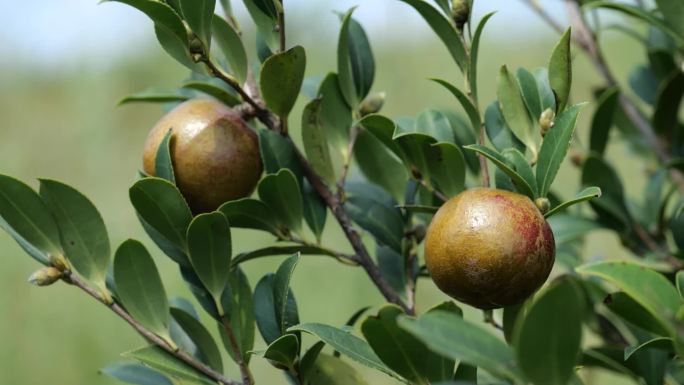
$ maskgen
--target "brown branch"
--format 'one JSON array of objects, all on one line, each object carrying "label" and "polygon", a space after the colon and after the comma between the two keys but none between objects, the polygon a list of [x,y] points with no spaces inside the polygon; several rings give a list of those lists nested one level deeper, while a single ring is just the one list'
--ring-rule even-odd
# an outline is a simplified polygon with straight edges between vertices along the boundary
[{"label": "brown branch", "polygon": [[280,5],[279,3],[280,8],[278,11],[278,18],[277,23],[278,21],[279,43],[279,48],[280,52],[284,52],[286,49],[286,37],[285,24],[284,3],[283,5],[284,0],[280,0]]},{"label": "brown branch", "polygon": [[235,334],[228,318],[224,314],[221,318],[221,322],[224,332],[228,338],[229,344],[236,362],[240,370],[242,377],[242,383],[245,385],[252,385],[254,382],[253,377],[247,364],[244,359],[243,353],[242,353],[237,341]]},{"label": "brown branch", "polygon": [[70,272],[62,279],[67,283],[79,288],[98,301],[106,306],[131,326],[142,336],[151,343],[162,349],[184,363],[200,372],[213,380],[225,385],[242,385],[237,381],[231,380],[202,363],[198,361],[192,356],[185,352],[178,350],[174,347],[170,346],[168,342],[150,331],[129,315],[121,306],[116,303],[107,303],[100,293],[90,287],[74,273]]}]

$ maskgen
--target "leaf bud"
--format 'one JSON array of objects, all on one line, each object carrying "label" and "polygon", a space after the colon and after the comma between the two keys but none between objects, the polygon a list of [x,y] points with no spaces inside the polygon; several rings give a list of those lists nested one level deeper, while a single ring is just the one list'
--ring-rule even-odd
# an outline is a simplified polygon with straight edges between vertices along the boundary
[{"label": "leaf bud", "polygon": [[36,271],[29,277],[28,281],[32,284],[39,286],[47,286],[52,284],[57,281],[61,278],[63,273],[58,269],[54,267],[45,267]]},{"label": "leaf bud", "polygon": [[551,108],[547,108],[547,109],[543,111],[539,119],[539,124],[541,128],[541,135],[543,138],[546,134],[554,125],[555,113]]},{"label": "leaf bud", "polygon": [[49,257],[49,261],[52,267],[53,267],[60,271],[66,271],[70,269],[69,267],[69,263],[68,262],[64,256],[60,254],[55,254],[57,255],[50,255]]},{"label": "leaf bud", "polygon": [[547,198],[541,197],[540,197],[535,200],[535,204],[542,214],[544,214],[548,212],[550,208],[550,202]]},{"label": "leaf bud", "polygon": [[386,96],[386,92],[381,92],[376,94],[368,96],[362,103],[359,111],[361,116],[365,116],[371,114],[379,112],[383,106],[385,101]]},{"label": "leaf bud", "polygon": [[468,22],[470,15],[470,7],[469,0],[453,0],[452,5],[452,18],[458,30],[461,31],[466,22]]}]

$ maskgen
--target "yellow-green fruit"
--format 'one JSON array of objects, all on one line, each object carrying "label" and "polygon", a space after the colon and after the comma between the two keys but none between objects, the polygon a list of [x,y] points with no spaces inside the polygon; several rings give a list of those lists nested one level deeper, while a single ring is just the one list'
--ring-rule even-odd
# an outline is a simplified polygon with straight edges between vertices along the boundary
[{"label": "yellow-green fruit", "polygon": [[168,130],[172,130],[171,145],[171,155],[177,186],[195,213],[213,211],[226,201],[247,197],[254,189],[262,172],[262,164],[260,156],[257,136],[246,124],[238,113],[218,101],[207,99],[194,99],[181,104],[169,112],[152,128],[145,142],[143,162],[143,169],[147,174],[155,175],[155,160],[159,146]]},{"label": "yellow-green fruit", "polygon": [[555,242],[551,228],[533,202],[526,196],[502,190],[478,188],[465,191],[445,203],[435,215],[428,229],[425,244],[425,260],[433,280],[442,291],[460,301],[482,309],[491,309],[519,303],[535,292],[548,278],[555,259]]}]

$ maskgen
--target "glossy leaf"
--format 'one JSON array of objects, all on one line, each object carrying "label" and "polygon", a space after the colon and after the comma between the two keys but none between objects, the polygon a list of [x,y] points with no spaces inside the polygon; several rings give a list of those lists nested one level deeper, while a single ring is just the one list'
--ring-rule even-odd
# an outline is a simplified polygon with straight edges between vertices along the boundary
[{"label": "glossy leaf", "polygon": [[454,86],[447,82],[443,80],[437,79],[430,79],[446,88],[457,99],[463,108],[469,118],[473,129],[477,134],[481,129],[482,124],[479,113],[477,109],[473,104],[466,94]]},{"label": "glossy leaf", "polygon": [[474,151],[483,155],[489,159],[502,171],[511,178],[522,193],[534,200],[535,192],[523,177],[518,173],[507,163],[507,159],[501,154],[484,146],[478,145],[470,145],[463,148]]},{"label": "glossy leaf", "polygon": [[622,290],[666,325],[668,317],[673,317],[677,312],[682,304],[682,300],[674,286],[662,275],[654,271],[633,263],[618,261],[607,261],[584,265],[576,269],[579,273],[598,277],[609,282]]},{"label": "glossy leaf", "polygon": [[548,218],[548,221],[553,231],[556,244],[558,245],[572,241],[582,237],[592,231],[600,228],[600,225],[593,220],[581,217],[564,214],[561,213]]},{"label": "glossy leaf", "polygon": [[319,244],[324,230],[326,221],[328,208],[325,202],[317,192],[311,185],[308,180],[304,180],[303,193],[303,213],[305,221],[316,238],[318,244]]},{"label": "glossy leaf", "polygon": [[580,349],[582,333],[583,299],[583,294],[580,287],[570,279],[566,279],[553,284],[536,299],[521,322],[516,329],[515,344],[517,360],[526,377],[534,383],[554,385],[563,385],[567,383],[574,371],[575,366],[580,356]]},{"label": "glossy leaf", "polygon": [[325,354],[319,354],[312,366],[307,372],[306,378],[308,385],[368,385],[368,383],[362,374],[357,371],[354,367],[339,358]]},{"label": "glossy leaf", "polygon": [[123,3],[133,7],[144,13],[154,22],[156,27],[160,28],[175,36],[178,41],[183,43],[188,46],[187,33],[182,21],[178,14],[168,5],[162,2],[151,0],[107,0]]},{"label": "glossy leaf", "polygon": [[431,6],[426,2],[422,0],[401,0],[414,8],[430,26],[440,39],[445,45],[454,60],[462,72],[466,72],[468,68],[468,63],[466,51],[455,27],[450,23],[448,19],[441,15],[438,10]]},{"label": "glossy leaf", "polygon": [[556,102],[554,92],[550,84],[549,77],[548,69],[541,67],[535,68],[532,72],[535,78],[539,93],[541,102],[542,112],[548,108],[556,112]]},{"label": "glossy leaf", "polygon": [[315,99],[308,104],[304,109],[302,116],[302,139],[306,156],[314,170],[319,175],[331,185],[335,183],[336,179],[327,139],[326,132],[321,114],[321,99]]},{"label": "glossy leaf", "polygon": [[165,179],[174,184],[176,183],[171,153],[172,129],[169,129],[160,143],[155,158],[155,175],[160,178]]},{"label": "glossy leaf", "polygon": [[168,54],[178,62],[193,72],[202,74],[206,73],[206,70],[191,58],[188,48],[187,38],[184,40],[179,39],[174,33],[163,27],[155,25],[155,34],[160,45]]},{"label": "glossy leaf", "polygon": [[676,287],[681,297],[684,299],[684,271],[681,271],[677,272],[675,282],[676,280]]},{"label": "glossy leaf", "polygon": [[47,206],[41,198],[32,188],[20,181],[8,176],[0,175],[0,226],[13,237],[27,253],[42,264],[49,264],[52,256],[63,256],[60,238],[60,233],[57,225]]},{"label": "glossy leaf", "polygon": [[285,334],[270,344],[262,354],[264,358],[276,364],[289,369],[291,371],[295,371],[295,365],[299,350],[299,341],[296,335],[292,334]]},{"label": "glossy leaf", "polygon": [[468,79],[470,86],[470,90],[474,100],[478,100],[478,91],[477,72],[480,42],[483,30],[488,21],[495,13],[494,11],[483,16],[479,22],[474,33],[471,45],[470,58]]},{"label": "glossy leaf", "polygon": [[168,339],[168,333],[170,318],[169,307],[165,291],[157,268],[150,254],[140,242],[129,239],[121,244],[115,254],[113,268],[118,297],[130,315],[152,332]]},{"label": "glossy leaf", "polygon": [[604,92],[599,98],[597,102],[598,106],[592,118],[590,140],[590,150],[595,153],[601,155],[603,154],[607,145],[609,136],[610,129],[613,123],[615,112],[620,95],[617,88],[612,88]]},{"label": "glossy leaf", "polygon": [[91,201],[81,193],[72,187],[54,180],[40,179],[40,194],[58,224],[62,246],[69,261],[79,273],[104,289],[105,285],[105,278],[107,271],[111,252],[108,234],[103,220],[97,209]]},{"label": "glossy leaf", "polygon": [[178,248],[184,251],[186,244],[186,230],[192,218],[190,210],[180,192],[173,184],[164,179],[151,177],[138,180],[129,190],[129,196],[132,203],[141,218],[161,235]]},{"label": "glossy leaf", "polygon": [[100,372],[125,383],[137,385],[174,385],[170,379],[164,375],[139,363],[134,363],[123,362],[112,364],[100,370]]},{"label": "glossy leaf", "polygon": [[373,351],[366,341],[343,330],[328,325],[317,323],[305,323],[290,328],[289,331],[302,331],[314,335],[344,355],[359,363],[369,367],[383,372],[396,378],[401,378],[383,363]]},{"label": "glossy leaf", "polygon": [[631,325],[653,333],[657,335],[666,335],[669,333],[666,327],[652,314],[649,311],[627,294],[623,292],[617,292],[609,294],[603,302],[607,308]]},{"label": "glossy leaf", "polygon": [[232,266],[235,266],[241,263],[251,260],[270,256],[287,255],[291,255],[298,252],[303,255],[322,255],[334,257],[337,257],[332,251],[316,246],[288,245],[289,246],[272,246],[259,249],[239,254],[232,259]]},{"label": "glossy leaf", "polygon": [[291,140],[271,130],[259,130],[259,139],[260,151],[264,165],[264,169],[267,174],[275,174],[283,168],[289,169],[295,176],[299,184],[303,179],[303,171],[301,165],[297,156],[297,152],[296,148]]},{"label": "glossy leaf", "polygon": [[204,327],[200,321],[191,314],[181,309],[172,307],[170,311],[173,318],[179,325],[196,346],[200,354],[203,358],[203,362],[213,369],[219,372],[223,372],[223,365],[219,349],[209,331]]},{"label": "glossy leaf", "polygon": [[209,50],[212,32],[212,21],[216,4],[216,0],[178,0],[182,11],[183,17],[192,31],[198,36],[206,48],[208,53]]},{"label": "glossy leaf", "polygon": [[656,0],[657,7],[662,13],[666,23],[679,34],[680,37],[684,38],[684,27],[682,24],[682,20],[684,20],[684,4],[677,0]]},{"label": "glossy leaf", "polygon": [[515,137],[527,146],[533,154],[537,154],[538,150],[538,134],[534,131],[534,126],[527,111],[517,80],[508,70],[506,66],[502,66],[499,73],[497,93],[500,109],[505,121]]},{"label": "glossy leaf", "polygon": [[675,70],[675,72],[666,78],[659,90],[654,112],[653,117],[653,127],[659,133],[668,137],[675,135],[680,125],[679,117],[680,107],[684,98],[684,74],[679,70]]},{"label": "glossy leaf", "polygon": [[181,102],[189,99],[191,96],[177,90],[172,91],[168,91],[155,88],[151,88],[140,92],[126,96],[117,102],[119,106],[132,103],[143,102],[158,103],[177,102]]},{"label": "glossy leaf", "polygon": [[513,134],[505,121],[498,102],[493,102],[485,109],[485,121],[484,123],[487,136],[498,151],[503,151],[508,148],[515,148],[524,152],[525,145],[518,140]]},{"label": "glossy leaf", "polygon": [[214,40],[229,64],[232,71],[240,83],[244,83],[247,77],[248,61],[245,49],[239,34],[235,30],[226,20],[217,15],[213,15],[211,29]]},{"label": "glossy leaf", "polygon": [[376,184],[384,189],[396,199],[400,199],[403,197],[408,176],[406,169],[402,162],[388,149],[384,145],[374,134],[367,130],[362,130],[358,133],[354,147],[354,154],[357,164],[370,183]]},{"label": "glossy leaf", "polygon": [[672,339],[665,337],[657,337],[649,340],[645,342],[633,346],[629,346],[625,348],[624,357],[625,362],[636,353],[644,349],[654,349],[663,350],[668,352],[672,352],[674,351]]},{"label": "glossy leaf", "polygon": [[625,203],[623,188],[620,178],[612,167],[604,160],[595,156],[589,156],[584,162],[582,172],[582,184],[586,186],[590,186],[594,185],[600,188],[602,192],[602,199],[591,202],[593,208],[599,215],[599,220],[604,225],[619,231],[624,231],[630,228],[631,224],[631,219],[629,211]]},{"label": "glossy leaf", "polygon": [[254,309],[257,325],[262,336],[268,345],[284,334],[289,326],[299,324],[299,319],[296,301],[289,285],[289,279],[298,260],[298,254],[296,254],[285,260],[280,266],[276,274],[266,274],[258,283],[254,292]]},{"label": "glossy leaf", "polygon": [[284,331],[295,324],[290,324],[290,320],[288,316],[292,309],[288,309],[288,306],[294,301],[288,298],[291,294],[290,285],[290,281],[295,268],[299,261],[300,257],[299,252],[286,259],[278,268],[273,279],[273,289],[274,303],[276,311],[276,316],[279,322],[280,330]]},{"label": "glossy leaf", "polygon": [[464,156],[459,147],[449,142],[439,142],[432,145],[430,151],[426,151],[426,157],[428,162],[428,166],[431,170],[431,177],[436,183],[440,191],[441,191],[449,197],[456,195],[465,189],[466,165]]},{"label": "glossy leaf", "polygon": [[297,231],[301,231],[301,223],[303,214],[302,197],[297,180],[292,172],[288,169],[281,169],[278,173],[265,176],[260,182],[258,186],[258,193],[260,198],[272,211],[278,221],[288,228]]},{"label": "glossy leaf", "polygon": [[[222,297],[222,302],[225,310],[228,301],[230,304],[230,324],[244,359],[249,363],[249,356],[246,354],[253,349],[255,336],[255,319],[254,306],[251,287],[246,275],[239,267],[234,267],[231,272],[231,276],[229,280],[230,292],[226,286],[226,291]],[[230,347],[230,342],[226,340],[225,333],[221,333],[222,340],[234,361],[235,357]],[[228,293],[231,298],[225,298]]]},{"label": "glossy leaf", "polygon": [[539,187],[539,196],[546,197],[565,157],[569,148],[575,129],[578,115],[583,105],[575,105],[558,115],[553,126],[548,132],[544,138],[539,155],[537,165],[537,183]]},{"label": "glossy leaf", "polygon": [[558,213],[568,207],[572,205],[596,198],[599,198],[601,195],[601,189],[597,187],[593,186],[592,187],[588,187],[576,194],[571,200],[563,202],[563,203],[553,208],[543,215],[548,218],[553,215]]},{"label": "glossy leaf", "polygon": [[264,2],[271,1],[271,7],[274,7],[273,0],[244,0],[243,2],[248,12],[255,23],[257,28],[257,39],[262,40],[264,44],[268,47],[270,51],[274,51],[279,47],[279,43],[278,39],[279,35],[275,29],[276,19],[271,12],[264,12]]},{"label": "glossy leaf", "polygon": [[215,383],[203,374],[179,360],[157,346],[150,346],[121,354],[123,357],[138,361],[149,367],[169,376],[193,383],[205,385],[214,385]]},{"label": "glossy leaf", "polygon": [[568,28],[554,49],[549,62],[549,81],[556,97],[557,108],[556,111],[559,115],[565,108],[568,103],[572,81],[572,67],[570,47],[571,47],[571,29]]},{"label": "glossy leaf", "polygon": [[187,230],[187,237],[189,257],[195,272],[206,288],[215,298],[219,298],[227,285],[232,254],[230,229],[228,221],[221,212],[202,213],[193,219]]},{"label": "glossy leaf", "polygon": [[234,92],[229,89],[222,81],[218,81],[216,79],[208,81],[190,81],[183,84],[183,88],[200,92],[215,98],[229,106],[235,106],[241,103],[241,101]]},{"label": "glossy leaf", "polygon": [[271,344],[283,334],[280,328],[278,319],[276,314],[274,294],[273,293],[273,274],[267,274],[258,282],[255,288],[253,301],[254,305],[254,312],[256,320],[256,324],[262,337],[267,344]]},{"label": "glossy leaf", "polygon": [[366,34],[362,27],[352,16],[353,8],[345,14],[342,20],[337,50],[337,67],[339,76],[340,88],[348,105],[352,108],[356,108],[361,101],[368,95],[374,79],[375,71],[375,64],[371,48]]},{"label": "glossy leaf", "polygon": [[406,330],[422,341],[433,351],[455,360],[479,367],[495,375],[514,380],[520,380],[521,375],[514,365],[514,355],[512,350],[501,340],[480,327],[464,320],[460,316],[442,311],[435,311],[415,319],[405,317],[399,318],[399,326]]},{"label": "glossy leaf", "polygon": [[350,216],[357,224],[370,233],[380,242],[397,250],[401,249],[401,239],[403,231],[402,219],[398,210],[394,207],[395,203],[381,190],[368,185],[352,186],[348,185],[346,189],[348,194],[344,207]]},{"label": "glossy leaf", "polygon": [[539,88],[537,85],[535,76],[529,71],[523,68],[519,68],[516,73],[523,99],[533,121],[538,120],[543,112],[541,97],[539,93]]},{"label": "glossy leaf", "polygon": [[536,199],[537,195],[538,188],[534,172],[529,162],[522,153],[518,150],[514,148],[510,148],[506,150],[505,149],[502,155],[504,155],[514,167],[515,171],[525,180],[535,194],[534,196]]},{"label": "glossy leaf", "polygon": [[306,64],[306,58],[304,49],[300,46],[296,46],[286,51],[273,55],[264,62],[260,74],[260,86],[264,100],[269,108],[276,114],[281,117],[286,117],[293,107],[302,86]]},{"label": "glossy leaf", "polygon": [[349,133],[352,123],[352,115],[350,107],[347,104],[340,85],[341,81],[336,73],[329,73],[323,80],[318,90],[318,95],[321,99],[321,107],[320,115],[326,135],[331,147],[335,152],[344,156],[349,156],[346,154],[349,138]]},{"label": "glossy leaf", "polygon": [[[415,337],[399,327],[397,323],[398,317],[404,313],[401,309],[393,305],[387,305],[379,310],[377,316],[370,316],[363,322],[361,329],[365,338],[378,356],[386,365],[408,380],[414,383],[425,384],[449,379],[453,371],[453,361],[449,363],[445,362],[436,354],[432,352],[420,341]],[[444,364],[439,366],[434,363]]]},{"label": "glossy leaf", "polygon": [[277,234],[278,228],[273,213],[266,204],[258,200],[250,198],[245,198],[227,202],[217,209],[224,214],[232,227],[247,228],[261,230]]}]

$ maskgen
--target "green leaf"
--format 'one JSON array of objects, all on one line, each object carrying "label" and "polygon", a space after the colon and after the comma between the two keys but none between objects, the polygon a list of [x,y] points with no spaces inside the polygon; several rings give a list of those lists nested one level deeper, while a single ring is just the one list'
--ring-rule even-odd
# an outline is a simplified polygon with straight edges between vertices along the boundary
[{"label": "green leaf", "polygon": [[355,368],[346,362],[336,357],[325,354],[319,354],[309,370],[307,371],[306,380],[308,385],[368,385],[368,383],[362,374],[358,373]]},{"label": "green leaf", "polygon": [[170,318],[169,307],[165,291],[159,273],[151,256],[140,242],[130,239],[121,244],[115,254],[113,268],[118,297],[130,315],[148,329],[154,333],[168,340],[169,336],[169,326]]},{"label": "green leaf", "polygon": [[[225,310],[226,306],[227,293],[230,296],[229,301],[231,310],[229,315],[230,323],[232,329],[243,357],[248,364],[250,357],[246,354],[253,349],[255,334],[255,320],[254,307],[251,288],[247,277],[241,268],[237,267],[232,269],[229,281],[230,292],[226,286],[226,292],[222,297],[222,302]],[[225,333],[220,333],[224,345],[233,359],[237,360],[232,350],[230,341],[228,341]]]},{"label": "green leaf", "polygon": [[[661,19],[649,13],[644,11],[637,7],[624,4],[616,3],[609,1],[593,1],[586,4],[582,7],[588,10],[594,8],[603,8],[612,9],[641,20],[654,27],[659,29],[664,32],[675,40],[678,46],[684,46],[684,35],[680,35],[677,31],[667,24]],[[681,19],[676,19],[678,16],[678,12],[673,13],[675,14],[669,15],[681,27]],[[671,0],[660,0],[661,2],[666,1],[673,1]]]},{"label": "green leaf", "polygon": [[679,117],[680,106],[684,97],[684,73],[678,69],[664,80],[658,91],[658,95],[653,116],[653,128],[660,134],[670,138],[676,135],[680,126]]},{"label": "green leaf", "polygon": [[183,89],[189,89],[201,92],[219,100],[220,101],[229,106],[235,106],[241,103],[241,100],[226,86],[221,81],[217,81],[215,79],[208,81],[190,81],[183,84]]},{"label": "green leaf", "polygon": [[287,255],[291,255],[295,253],[299,253],[303,255],[317,255],[337,257],[335,253],[327,249],[316,246],[289,245],[287,246],[272,246],[259,249],[239,254],[232,259],[232,266],[236,266],[241,263],[251,260],[270,256]]},{"label": "green leaf", "polygon": [[553,231],[555,240],[557,245],[570,242],[582,237],[588,233],[601,227],[595,220],[564,214],[558,214],[547,219]]},{"label": "green leaf", "polygon": [[269,174],[277,173],[281,168],[286,168],[293,172],[299,182],[303,181],[303,172],[297,154],[297,150],[292,141],[280,134],[270,130],[259,130],[259,144],[265,172]]},{"label": "green leaf", "polygon": [[441,85],[453,94],[459,102],[465,111],[469,118],[474,131],[477,133],[481,130],[482,124],[480,116],[478,111],[466,94],[465,94],[457,88],[449,83],[443,80],[437,79],[430,79],[433,81]]},{"label": "green leaf", "polygon": [[574,133],[579,112],[583,105],[575,105],[562,112],[555,120],[554,126],[550,129],[544,138],[539,155],[537,163],[537,183],[539,187],[539,196],[546,197],[570,146],[571,141]]},{"label": "green leaf", "polygon": [[383,191],[370,185],[347,185],[346,190],[348,194],[344,207],[353,221],[370,233],[380,242],[398,251],[401,250],[401,238],[403,234],[403,222],[400,213],[395,207],[395,202]]},{"label": "green leaf", "polygon": [[225,58],[229,64],[232,71],[241,84],[245,82],[247,77],[248,63],[247,55],[243,44],[239,34],[235,30],[226,20],[217,15],[213,15],[211,30],[216,43]]},{"label": "green leaf", "polygon": [[205,287],[216,299],[220,298],[228,282],[232,251],[231,244],[231,237],[229,223],[225,216],[221,212],[202,213],[193,219],[188,228],[187,235],[189,258],[195,272]]},{"label": "green leaf", "polygon": [[576,269],[579,273],[598,277],[613,284],[623,291],[646,309],[664,325],[668,325],[668,320],[676,314],[682,304],[682,299],[674,286],[662,275],[654,271],[633,263],[622,261],[607,261],[583,265]]},{"label": "green leaf", "polygon": [[203,374],[179,360],[157,346],[149,346],[121,354],[123,357],[138,361],[153,369],[157,370],[172,377],[195,384],[210,385],[215,385],[215,382],[210,379]]},{"label": "green leaf", "polygon": [[40,179],[40,194],[57,222],[59,229],[62,247],[68,259],[77,271],[86,278],[96,283],[100,288],[104,289],[106,276],[111,252],[108,234],[103,220],[97,209],[89,199],[75,189],[65,184],[52,180]]},{"label": "green leaf", "polygon": [[392,288],[404,299],[407,292],[407,271],[405,258],[401,254],[400,252],[379,242],[376,242],[375,259],[381,274]]},{"label": "green leaf", "polygon": [[108,0],[122,3],[133,7],[144,13],[154,22],[156,27],[160,28],[173,35],[179,42],[183,42],[187,48],[188,42],[186,29],[180,16],[167,4],[159,1],[149,0]]},{"label": "green leaf", "polygon": [[348,105],[353,109],[368,95],[374,79],[375,69],[375,64],[371,48],[365,32],[360,24],[352,18],[353,8],[343,16],[338,43],[337,54],[339,79],[341,90]]},{"label": "green leaf", "polygon": [[271,343],[262,354],[262,357],[279,366],[287,368],[292,372],[295,372],[295,365],[297,357],[299,353],[299,341],[296,335],[292,334],[285,334]]},{"label": "green leaf", "polygon": [[269,108],[276,114],[281,117],[287,117],[291,110],[298,96],[303,82],[306,64],[306,58],[304,49],[300,46],[296,46],[286,51],[273,55],[264,62],[260,74],[260,86],[264,100]]},{"label": "green leaf", "polygon": [[293,173],[288,169],[281,169],[278,173],[265,176],[260,182],[258,186],[258,193],[260,198],[272,211],[274,215],[281,224],[288,228],[298,232],[301,231],[301,225],[303,213],[302,198],[298,183]]},{"label": "green leaf", "polygon": [[328,344],[336,350],[357,362],[373,369],[378,370],[396,378],[401,378],[393,371],[384,364],[373,351],[366,341],[343,330],[328,325],[317,323],[305,323],[290,328],[288,331],[302,331],[313,335]]},{"label": "green leaf", "polygon": [[680,297],[684,298],[684,271],[678,271],[676,275],[676,287],[680,295]]},{"label": "green leaf", "polygon": [[535,132],[534,127],[526,108],[517,80],[508,70],[506,66],[502,66],[499,74],[498,81],[497,95],[501,112],[508,126],[517,139],[524,143],[536,157],[538,150],[538,133]]},{"label": "green leaf", "polygon": [[498,102],[493,102],[485,109],[485,129],[488,137],[494,146],[499,152],[509,148],[515,148],[521,151],[525,151],[525,145],[522,143],[515,137],[505,121]]},{"label": "green leaf", "polygon": [[608,141],[610,129],[613,124],[616,109],[620,96],[618,88],[610,88],[602,93],[597,102],[598,106],[592,118],[590,138],[590,150],[596,154],[603,155]]},{"label": "green leaf", "polygon": [[538,67],[532,71],[535,78],[539,93],[541,102],[542,111],[543,111],[549,108],[554,111],[556,111],[556,102],[554,92],[550,84],[549,78],[549,74],[547,69],[542,67]]},{"label": "green leaf", "polygon": [[530,187],[535,193],[535,199],[537,195],[538,188],[534,172],[531,165],[522,153],[518,150],[514,148],[510,148],[506,150],[505,149],[502,155],[504,155],[514,167],[516,172],[525,180]]},{"label": "green leaf", "polygon": [[398,200],[403,197],[408,176],[406,169],[401,160],[391,153],[377,137],[368,130],[362,130],[358,133],[354,147],[354,155],[357,164],[368,181],[377,185],[385,189],[394,198]]},{"label": "green leaf", "polygon": [[175,184],[174,168],[171,156],[171,150],[172,130],[170,127],[169,129],[163,138],[160,144],[155,157],[155,175],[172,183]]},{"label": "green leaf", "polygon": [[180,102],[188,100],[191,96],[178,90],[168,91],[155,88],[150,88],[141,92],[126,96],[117,103],[119,106],[132,103],[141,102],[161,103],[174,102]]},{"label": "green leaf", "polygon": [[223,365],[220,352],[218,346],[209,332],[198,319],[191,314],[179,308],[172,307],[170,311],[173,318],[192,341],[197,348],[205,363],[213,369],[219,372],[223,372]]},{"label": "green leaf", "polygon": [[588,187],[578,193],[570,200],[566,201],[555,207],[543,215],[547,218],[553,215],[558,213],[568,207],[581,202],[600,197],[602,193],[600,188],[594,186]]},{"label": "green leaf", "polygon": [[674,352],[673,343],[672,338],[662,337],[657,337],[649,340],[640,344],[626,347],[624,353],[624,360],[627,361],[631,356],[640,351],[644,349],[653,349],[664,350],[668,352]]},{"label": "green leaf", "polygon": [[325,202],[317,192],[311,185],[308,180],[304,180],[304,187],[302,192],[303,196],[303,213],[305,221],[315,236],[318,244],[319,244],[324,230],[326,221],[328,208]]},{"label": "green leaf", "polygon": [[415,319],[405,317],[399,318],[399,326],[406,330],[422,341],[433,351],[455,360],[479,367],[495,375],[521,382],[521,375],[514,365],[514,355],[512,349],[501,340],[480,327],[464,320],[460,316],[442,311],[435,311]]},{"label": "green leaf", "polygon": [[488,21],[495,13],[494,11],[483,16],[478,24],[471,43],[470,62],[468,68],[469,70],[468,79],[470,86],[470,90],[473,100],[478,100],[478,90],[477,73],[479,50],[481,36],[485,26]]},{"label": "green leaf", "polygon": [[432,151],[427,152],[426,156],[431,173],[431,177],[436,183],[440,191],[449,197],[456,195],[465,189],[466,165],[464,156],[460,149],[452,143],[446,142],[438,142],[431,146]]},{"label": "green leaf", "polygon": [[605,306],[625,321],[632,325],[657,335],[666,335],[669,333],[665,326],[653,315],[649,311],[627,294],[623,292],[616,292],[608,295],[604,301]]},{"label": "green leaf", "polygon": [[524,101],[533,121],[538,121],[543,111],[542,102],[535,76],[530,72],[524,68],[519,68],[517,71],[517,78]]},{"label": "green leaf", "polygon": [[414,8],[425,20],[442,41],[455,61],[464,74],[468,69],[468,60],[466,51],[460,38],[459,33],[450,22],[433,7],[426,2],[421,0],[401,0]]},{"label": "green leaf", "polygon": [[209,51],[212,32],[212,21],[216,4],[216,0],[179,0],[181,10],[184,18],[190,28],[200,39],[206,48],[207,54]]},{"label": "green leaf", "polygon": [[[258,328],[264,340],[268,345],[287,332],[280,326],[285,325],[295,325],[299,323],[297,304],[291,289],[289,289],[285,299],[287,302],[284,308],[284,313],[281,312],[283,308],[276,304],[276,274],[266,274],[258,283],[254,292],[254,311]],[[288,265],[284,263],[281,267],[283,267],[283,276],[288,270]],[[282,300],[283,298],[283,292],[277,295]],[[280,279],[282,284],[282,276]]]},{"label": "green leaf", "polygon": [[318,96],[321,98],[320,115],[330,145],[335,152],[344,156],[350,155],[346,154],[348,145],[350,128],[352,124],[352,115],[350,107],[347,104],[341,89],[341,82],[337,74],[329,73],[323,80],[318,90]]},{"label": "green leaf", "polygon": [[293,325],[289,323],[293,317],[288,315],[293,311],[287,307],[294,301],[288,297],[291,295],[290,285],[290,281],[295,268],[298,263],[300,258],[300,254],[296,253],[285,260],[278,268],[273,279],[273,289],[274,303],[276,311],[276,317],[279,323],[280,330],[283,332]]},{"label": "green leaf", "polygon": [[656,0],[656,3],[664,18],[666,23],[679,34],[680,37],[684,38],[684,27],[682,24],[682,20],[684,20],[684,4],[677,0]]},{"label": "green leaf", "polygon": [[217,210],[224,214],[232,227],[246,228],[266,231],[275,234],[279,233],[273,213],[266,204],[258,200],[250,198],[244,198],[238,200],[226,202]]},{"label": "green leaf", "polygon": [[129,190],[129,197],[139,216],[162,236],[181,250],[186,250],[186,230],[192,219],[190,210],[180,192],[175,186],[166,180],[159,178],[150,177],[138,180]]},{"label": "green leaf", "polygon": [[39,195],[31,187],[16,179],[0,174],[0,226],[31,256],[39,262],[46,265],[50,263],[52,257],[62,257],[64,253],[61,246],[59,229],[50,211]]},{"label": "green leaf", "polygon": [[331,185],[335,184],[336,179],[328,144],[326,132],[321,114],[322,108],[321,99],[313,99],[304,109],[302,116],[302,136],[304,148],[307,158],[316,173],[322,177]]},{"label": "green leaf", "polygon": [[522,193],[534,200],[535,192],[525,179],[509,165],[508,166],[507,160],[504,156],[496,151],[480,145],[470,145],[463,148],[474,151],[483,155],[489,159],[502,171],[511,178]]},{"label": "green leaf", "polygon": [[570,50],[571,44],[571,28],[568,28],[554,49],[549,62],[549,81],[556,97],[557,113],[561,113],[565,108],[568,102],[571,88],[572,78],[572,59]]},{"label": "green leaf", "polygon": [[441,357],[429,350],[423,343],[407,332],[399,327],[397,323],[398,317],[404,313],[401,309],[393,305],[387,305],[380,309],[377,315],[368,317],[362,324],[361,329],[365,338],[378,356],[386,365],[411,382],[421,384],[443,381],[449,379],[453,370],[453,361],[446,367],[435,366],[435,362],[442,362]]},{"label": "green leaf", "polygon": [[428,206],[422,205],[399,205],[398,208],[408,211],[408,212],[419,213],[434,214],[438,211],[439,207]]},{"label": "green leaf", "polygon": [[583,294],[580,287],[570,279],[565,279],[557,282],[542,293],[531,306],[521,323],[518,323],[515,334],[515,344],[517,361],[528,379],[537,384],[564,385],[568,382],[580,357],[580,347],[582,334],[583,302]]},{"label": "green leaf", "polygon": [[370,114],[365,116],[356,123],[358,125],[364,128],[374,135],[385,147],[392,151],[396,157],[404,161],[407,161],[407,155],[399,144],[392,139],[395,133],[396,127],[395,123],[390,119],[384,116],[377,114]]},{"label": "green leaf", "polygon": [[123,382],[136,385],[174,385],[170,379],[160,373],[141,364],[135,363],[122,362],[112,364],[100,370],[100,372],[111,377]]},{"label": "green leaf", "polygon": [[269,47],[270,51],[275,51],[279,46],[279,33],[275,30],[276,18],[269,12],[264,12],[264,1],[270,1],[273,6],[272,0],[244,0],[243,2],[249,13],[256,25],[258,39],[262,40]]},{"label": "green leaf", "polygon": [[195,73],[204,74],[206,73],[206,69],[197,63],[194,62],[189,53],[187,40],[181,40],[172,32],[155,24],[155,33],[158,41],[162,48],[173,58],[188,69]]}]

